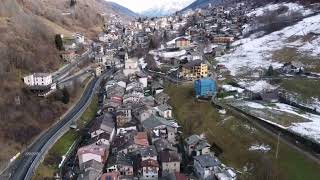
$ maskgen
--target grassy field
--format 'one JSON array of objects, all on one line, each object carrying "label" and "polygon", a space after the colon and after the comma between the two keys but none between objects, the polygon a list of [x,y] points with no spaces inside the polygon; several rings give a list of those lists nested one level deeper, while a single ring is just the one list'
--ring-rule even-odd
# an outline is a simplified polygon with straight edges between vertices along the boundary
[{"label": "grassy field", "polygon": [[[174,114],[182,128],[185,137],[194,133],[200,134],[204,132],[210,143],[216,145],[224,151],[219,156],[222,162],[244,173],[240,175],[240,179],[261,179],[302,180],[307,179],[314,180],[318,180],[320,176],[320,166],[305,158],[304,156],[285,145],[280,143],[279,150],[279,158],[275,159],[277,140],[262,132],[245,121],[229,115],[220,115],[214,107],[209,102],[197,102],[193,97],[192,86],[181,86],[177,88],[176,86],[168,86],[165,91],[171,96],[171,104],[174,108]],[[255,144],[263,144],[272,147],[270,151],[265,153],[256,151],[249,151],[249,147]]]},{"label": "grassy field", "polygon": [[310,80],[302,79],[294,79],[290,80],[282,80],[281,85],[281,87],[285,89],[290,92],[297,93],[304,99],[301,100],[305,99],[307,100],[313,98],[311,97],[315,97],[320,98],[320,90],[319,92],[320,86],[320,81],[311,79]]},{"label": "grassy field", "polygon": [[40,165],[37,170],[33,179],[38,180],[48,178],[52,178],[58,170],[58,166],[62,159],[62,156],[66,154],[67,153],[69,149],[79,136],[79,133],[74,130],[70,130],[59,139],[49,151],[44,160]]},{"label": "grassy field", "polygon": [[[52,178],[58,170],[58,166],[61,161],[63,156],[68,152],[70,148],[73,144],[80,136],[79,131],[74,130],[70,130],[60,138],[49,151],[44,160],[40,165],[37,170],[33,179],[35,180],[39,180],[47,178]],[[80,129],[84,128],[87,123],[94,118],[98,108],[98,99],[96,95],[87,109],[79,119],[78,118],[77,125],[79,129]]]}]

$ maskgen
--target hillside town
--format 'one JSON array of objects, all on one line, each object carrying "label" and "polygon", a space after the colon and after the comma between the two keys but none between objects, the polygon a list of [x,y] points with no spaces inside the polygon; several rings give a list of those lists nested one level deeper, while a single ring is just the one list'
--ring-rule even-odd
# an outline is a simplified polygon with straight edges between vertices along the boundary
[{"label": "hillside town", "polygon": [[[68,178],[87,179],[132,179],[136,178],[143,179],[228,179],[233,180],[237,178],[237,172],[220,161],[208,142],[205,134],[193,134],[189,136],[184,135],[178,122],[175,118],[173,110],[169,103],[170,97],[165,91],[164,79],[153,75],[157,73],[177,82],[197,80],[195,86],[197,97],[213,97],[216,93],[215,74],[209,61],[210,57],[219,56],[225,54],[234,40],[241,38],[242,27],[248,20],[240,3],[237,8],[227,9],[220,7],[212,7],[161,18],[144,19],[140,18],[126,25],[115,19],[108,22],[104,25],[104,31],[93,41],[86,41],[84,36],[78,33],[71,38],[66,38],[62,35],[58,36],[58,41],[61,41],[62,57],[68,63],[73,63],[77,61],[77,57],[83,48],[91,49],[89,56],[94,64],[92,71],[96,76],[100,76],[104,71],[113,70],[113,74],[105,84],[99,95],[100,112],[91,124],[88,130],[88,136],[78,148],[75,156],[68,160],[75,162],[71,169],[67,169],[63,176]],[[52,75],[35,73],[24,78],[25,84],[36,93],[43,89],[50,92],[55,90],[59,79],[55,81]]]},{"label": "hillside town", "polygon": [[[111,74],[103,80],[98,96],[99,106],[98,112],[86,128],[77,130],[82,132],[81,140],[69,155],[63,160],[60,172],[56,174],[57,178],[66,179],[91,180],[101,179],[105,180],[132,179],[152,179],[185,180],[189,179],[218,180],[235,180],[243,177],[249,170],[238,169],[223,161],[229,158],[220,159],[220,153],[210,140],[206,131],[195,133],[186,132],[176,115],[176,108],[172,104],[172,98],[167,91],[167,86],[175,86],[179,87],[185,84],[192,86],[192,98],[198,102],[208,102],[213,104],[213,108],[217,108],[220,116],[227,118],[227,113],[244,113],[252,119],[257,118],[271,124],[272,128],[282,128],[274,122],[268,121],[266,115],[262,117],[258,111],[264,111],[264,105],[268,111],[290,108],[279,103],[284,103],[302,109],[318,118],[320,113],[318,107],[309,107],[287,98],[289,91],[275,87],[266,81],[272,78],[293,77],[303,76],[318,79],[320,74],[306,71],[301,63],[293,62],[288,62],[280,66],[267,63],[267,69],[258,68],[242,76],[231,76],[232,70],[226,64],[216,61],[233,52],[235,47],[231,44],[245,38],[245,31],[248,25],[254,21],[254,16],[248,16],[248,12],[252,10],[251,5],[239,3],[232,7],[217,6],[210,6],[186,11],[163,17],[145,18],[138,18],[130,22],[124,22],[118,18],[109,19],[103,26],[103,31],[91,40],[81,33],[77,33],[70,37],[59,34],[55,37],[56,44],[66,65],[54,73],[45,72],[31,74],[23,78],[24,85],[35,95],[47,98],[56,91],[69,86],[76,79],[80,79],[84,83],[88,77],[100,78],[109,72]],[[314,143],[320,140],[313,137],[307,137]],[[263,151],[263,144],[258,146],[257,151]],[[251,114],[247,107],[256,108]],[[287,132],[286,127],[278,131]],[[272,102],[276,105],[267,108]]]}]

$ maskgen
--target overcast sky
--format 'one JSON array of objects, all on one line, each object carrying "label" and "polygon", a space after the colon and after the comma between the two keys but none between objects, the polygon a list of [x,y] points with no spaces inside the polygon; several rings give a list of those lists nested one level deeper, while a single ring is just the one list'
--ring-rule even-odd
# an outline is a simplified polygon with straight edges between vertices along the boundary
[{"label": "overcast sky", "polygon": [[115,2],[123,6],[128,8],[133,11],[139,13],[155,7],[160,7],[164,5],[171,5],[173,6],[178,4],[182,4],[182,6],[188,5],[192,3],[195,0],[106,0],[109,1]]}]

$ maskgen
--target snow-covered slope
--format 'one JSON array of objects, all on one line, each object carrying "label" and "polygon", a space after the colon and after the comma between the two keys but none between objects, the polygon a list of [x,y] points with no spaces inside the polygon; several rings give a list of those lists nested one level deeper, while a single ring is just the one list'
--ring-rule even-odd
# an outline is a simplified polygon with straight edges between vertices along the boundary
[{"label": "snow-covered slope", "polygon": [[295,3],[280,3],[276,4],[269,4],[265,6],[258,8],[251,12],[246,15],[251,16],[261,16],[263,15],[265,11],[274,11],[278,9],[282,6],[285,6],[289,9],[284,13],[287,13],[291,11],[298,12],[302,13],[304,15],[308,15],[312,13],[312,11],[311,10],[306,8],[302,5]]},{"label": "snow-covered slope", "polygon": [[180,0],[176,1],[172,0],[157,0],[156,2],[155,0],[153,7],[152,7],[145,11],[141,12],[142,15],[149,16],[149,17],[162,16],[169,15],[181,10],[196,0]]},{"label": "snow-covered slope", "polygon": [[[282,66],[283,65],[272,56],[274,52],[283,48],[295,48],[301,53],[306,53],[310,56],[320,56],[320,49],[318,45],[320,41],[320,15],[317,15],[310,17],[303,20],[294,25],[272,33],[258,38],[253,35],[251,37],[243,39],[237,41],[232,44],[235,48],[232,52],[216,59],[223,64],[231,71],[231,75],[235,75],[246,74],[251,71],[262,68],[265,69],[271,65],[275,68]],[[311,34],[316,35],[311,40],[307,41],[303,38]],[[254,13],[258,15],[262,12],[259,10]],[[310,13],[307,11],[302,11],[305,13]]]}]

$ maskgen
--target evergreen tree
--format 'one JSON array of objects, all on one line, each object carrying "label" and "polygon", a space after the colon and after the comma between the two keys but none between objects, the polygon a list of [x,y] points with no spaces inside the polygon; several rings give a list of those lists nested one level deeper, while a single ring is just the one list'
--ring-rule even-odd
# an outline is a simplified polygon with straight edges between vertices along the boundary
[{"label": "evergreen tree", "polygon": [[166,30],[165,29],[163,37],[164,41],[168,41],[168,35]]},{"label": "evergreen tree", "polygon": [[63,87],[62,93],[63,97],[62,101],[64,104],[68,104],[70,100],[70,96],[69,92],[66,87],[64,89]]},{"label": "evergreen tree", "polygon": [[63,41],[60,34],[56,34],[58,35],[55,35],[55,40],[56,46],[58,50],[63,50]]},{"label": "evergreen tree", "polygon": [[77,0],[71,0],[70,3],[70,7],[71,7],[75,6],[77,2],[75,1]]},{"label": "evergreen tree", "polygon": [[266,73],[266,76],[273,76],[274,74],[273,66],[271,65],[270,65]]}]

